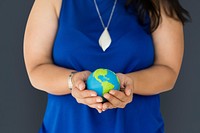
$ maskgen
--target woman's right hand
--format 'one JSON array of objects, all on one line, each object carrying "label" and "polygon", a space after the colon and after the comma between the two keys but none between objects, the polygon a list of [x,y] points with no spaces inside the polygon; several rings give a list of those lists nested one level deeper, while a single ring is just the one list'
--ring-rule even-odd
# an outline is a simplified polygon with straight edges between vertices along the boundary
[{"label": "woman's right hand", "polygon": [[84,104],[89,106],[89,107],[97,109],[97,110],[100,114],[102,111],[102,106],[103,108],[102,103],[103,99],[99,96],[96,95],[98,94],[94,91],[88,90],[86,89],[86,85],[85,83],[87,79],[91,72],[87,71],[81,71],[83,72],[78,72],[73,75],[72,79],[73,87],[71,93],[74,98],[75,98],[78,103]]}]

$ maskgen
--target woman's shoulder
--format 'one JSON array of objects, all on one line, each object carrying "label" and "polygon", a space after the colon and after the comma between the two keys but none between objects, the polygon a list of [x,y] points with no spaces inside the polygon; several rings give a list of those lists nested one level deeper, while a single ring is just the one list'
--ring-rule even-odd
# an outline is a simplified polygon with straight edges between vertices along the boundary
[{"label": "woman's shoulder", "polygon": [[59,16],[60,11],[62,3],[63,0],[35,0],[33,5],[32,10],[36,11],[38,13],[46,13],[48,15],[54,15]]},{"label": "woman's shoulder", "polygon": [[50,0],[52,3],[55,10],[55,12],[57,16],[58,17],[59,17],[62,4],[62,1],[64,0]]}]

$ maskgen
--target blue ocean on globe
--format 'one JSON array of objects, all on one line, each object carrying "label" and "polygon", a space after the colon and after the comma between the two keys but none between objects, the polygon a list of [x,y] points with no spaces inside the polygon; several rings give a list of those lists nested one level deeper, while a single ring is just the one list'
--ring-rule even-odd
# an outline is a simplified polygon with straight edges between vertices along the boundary
[{"label": "blue ocean on globe", "polygon": [[118,78],[114,72],[108,69],[106,69],[100,68],[96,70],[92,73],[90,75],[87,80],[86,85],[87,83],[87,88],[88,90],[92,90],[98,93],[97,94],[97,95],[102,97],[105,93],[107,93],[111,90],[120,90],[120,83]]}]

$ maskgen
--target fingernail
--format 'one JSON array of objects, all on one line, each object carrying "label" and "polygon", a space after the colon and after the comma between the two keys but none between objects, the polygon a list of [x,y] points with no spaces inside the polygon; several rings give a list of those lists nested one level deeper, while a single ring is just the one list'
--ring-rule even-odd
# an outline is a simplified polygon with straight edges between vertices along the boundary
[{"label": "fingernail", "polygon": [[102,106],[98,105],[98,108],[101,109],[101,107]]},{"label": "fingernail", "polygon": [[98,102],[102,102],[102,100],[103,99],[99,98],[95,100]]},{"label": "fingernail", "polygon": [[111,94],[114,95],[115,92],[112,90],[108,92]]},{"label": "fingernail", "polygon": [[105,109],[104,107],[103,111],[107,110],[107,106],[105,106]]},{"label": "fingernail", "polygon": [[96,94],[94,93],[92,93],[91,96],[96,96]]},{"label": "fingernail", "polygon": [[128,93],[129,96],[131,94],[131,90],[129,89],[127,93]]},{"label": "fingernail", "polygon": [[104,97],[107,98],[108,98],[108,94],[104,94]]},{"label": "fingernail", "polygon": [[79,84],[79,89],[82,90],[84,89],[84,85],[83,84]]}]

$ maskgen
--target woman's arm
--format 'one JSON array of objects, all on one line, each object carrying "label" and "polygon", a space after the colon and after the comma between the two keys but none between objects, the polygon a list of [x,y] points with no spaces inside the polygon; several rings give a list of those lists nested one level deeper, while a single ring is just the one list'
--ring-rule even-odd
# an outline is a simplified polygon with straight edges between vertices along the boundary
[{"label": "woman's arm", "polygon": [[37,89],[56,95],[60,95],[67,94],[71,93],[74,98],[80,103],[84,104],[96,109],[101,113],[102,103],[102,98],[98,96],[95,91],[85,90],[85,85],[84,81],[86,80],[90,73],[91,72],[85,71],[76,73],[73,77],[73,87],[72,91],[69,90],[67,82],[68,77],[72,70],[54,65],[52,58],[52,48],[57,30],[58,26],[58,18],[62,0],[36,0],[31,11],[27,24],[24,40],[24,55],[25,63],[28,74],[30,80],[32,85]]},{"label": "woman's arm", "polygon": [[127,75],[133,79],[134,84],[134,88],[133,93],[137,94],[146,95],[151,95],[160,93],[166,91],[170,90],[173,88],[178,76],[182,62],[182,59],[184,51],[184,42],[183,27],[182,23],[178,21],[168,17],[163,11],[161,11],[162,15],[162,20],[159,26],[156,31],[153,32],[152,35],[154,41],[155,53],[155,61],[153,66],[147,69],[127,74]]},{"label": "woman's arm", "polygon": [[50,93],[59,95],[62,94],[66,94],[70,93],[69,89],[68,91],[67,78],[71,70],[70,70],[54,65],[52,59],[52,48],[55,36],[57,31],[59,11],[58,13],[58,7],[60,7],[61,1],[62,0],[58,0],[55,4],[55,0],[36,0],[34,4],[30,13],[26,28],[24,40],[24,55],[25,63],[29,78],[33,86],[38,89]]},{"label": "woman's arm", "polygon": [[149,68],[134,72],[126,74],[118,74],[122,87],[124,90],[123,92],[119,91],[115,91],[113,90],[103,96],[109,101],[105,103],[104,102],[102,110],[104,111],[108,109],[117,108],[123,108],[132,101],[132,94],[148,95],[152,95],[160,93],[166,91],[170,90],[173,88],[178,76],[182,62],[182,60],[184,49],[184,44],[183,27],[182,23],[169,17],[162,12],[162,21],[157,29],[152,34],[154,42],[155,52],[155,60],[153,66],[149,67]]}]

